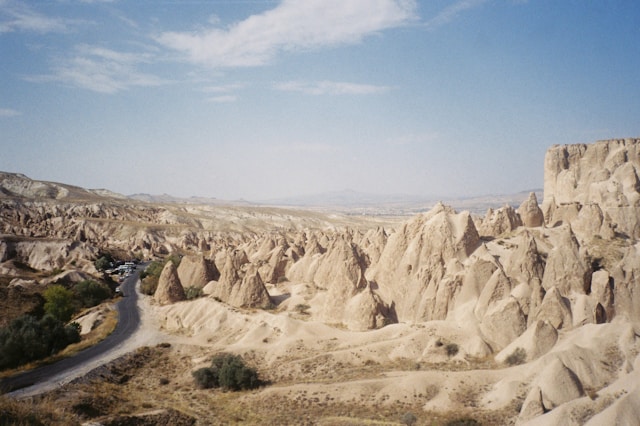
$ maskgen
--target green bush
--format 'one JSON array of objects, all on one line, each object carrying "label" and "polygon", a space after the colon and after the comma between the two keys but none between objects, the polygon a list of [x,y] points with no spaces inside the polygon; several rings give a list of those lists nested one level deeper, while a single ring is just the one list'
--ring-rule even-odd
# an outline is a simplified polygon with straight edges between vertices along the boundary
[{"label": "green bush", "polygon": [[213,357],[211,367],[198,369],[192,373],[198,387],[203,388],[208,388],[219,387],[226,390],[239,391],[239,390],[252,389],[259,387],[261,383],[255,370],[245,365],[243,360],[240,356],[226,353],[220,353]]},{"label": "green bush", "polygon": [[219,386],[218,377],[215,370],[209,367],[205,367],[194,371],[192,374],[197,386],[202,389],[214,388]]},{"label": "green bush", "polygon": [[98,271],[103,271],[109,268],[112,261],[112,260],[111,256],[107,255],[103,255],[95,261],[94,265]]},{"label": "green bush", "polygon": [[8,327],[0,329],[0,369],[12,368],[29,362],[47,357],[58,352],[69,344],[80,341],[79,328],[77,324],[66,325],[51,315],[46,315],[40,320],[30,315],[24,315],[13,320]]},{"label": "green bush", "polygon": [[410,426],[414,425],[417,421],[417,417],[412,413],[410,412],[406,412],[402,417],[401,422],[405,425]]},{"label": "green bush", "polygon": [[518,347],[505,359],[505,363],[511,366],[522,364],[526,361],[527,354],[525,349],[520,347]]},{"label": "green bush", "polygon": [[191,300],[196,299],[202,296],[203,292],[202,288],[193,286],[188,286],[190,287],[185,288],[185,294],[186,300]]},{"label": "green bush", "polygon": [[51,315],[60,321],[65,322],[69,321],[76,309],[74,305],[74,293],[61,285],[52,285],[45,290],[43,294],[45,300],[44,309],[47,314]]},{"label": "green bush", "polygon": [[91,280],[84,280],[74,285],[72,290],[77,300],[81,307],[92,307],[111,297],[112,293],[110,288],[104,284],[99,283]]}]

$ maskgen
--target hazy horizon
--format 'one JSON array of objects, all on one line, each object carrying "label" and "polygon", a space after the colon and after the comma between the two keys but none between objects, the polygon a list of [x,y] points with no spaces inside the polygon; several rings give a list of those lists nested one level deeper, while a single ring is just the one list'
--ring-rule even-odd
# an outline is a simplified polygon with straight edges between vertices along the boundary
[{"label": "hazy horizon", "polygon": [[110,0],[79,0],[40,2],[0,1],[0,48],[6,60],[0,68],[0,170],[24,174],[31,178],[129,194],[141,193],[234,200],[267,200],[352,190],[365,194],[427,196],[446,194],[456,197],[514,193],[542,187],[545,149],[555,144],[583,143],[640,135],[640,73],[640,4],[628,1],[588,4],[582,2],[461,0],[361,0],[141,2]]}]

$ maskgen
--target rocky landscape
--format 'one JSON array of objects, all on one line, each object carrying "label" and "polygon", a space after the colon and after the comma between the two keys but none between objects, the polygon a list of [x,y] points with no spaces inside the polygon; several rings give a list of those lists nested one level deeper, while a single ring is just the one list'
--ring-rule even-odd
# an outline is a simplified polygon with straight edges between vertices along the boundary
[{"label": "rocky landscape", "polygon": [[[412,217],[362,216],[270,207],[146,202],[103,191],[91,191],[67,185],[35,181],[21,175],[0,173],[0,289],[3,293],[3,322],[34,308],[39,291],[54,282],[100,275],[93,263],[103,253],[148,259],[181,254],[180,265],[167,262],[146,311],[167,344],[137,352],[128,366],[127,380],[87,379],[44,397],[72,406],[75,421],[116,422],[116,418],[166,410],[167,416],[201,424],[454,424],[455,420],[488,424],[572,425],[637,424],[640,408],[640,138],[550,147],[544,161],[544,200],[532,193],[518,206],[506,205],[489,209],[483,216],[439,203]],[[195,389],[191,373],[222,351],[241,355],[268,384],[256,390],[234,393]],[[87,382],[110,395],[111,403],[93,401]],[[200,288],[202,297],[187,300],[185,289]]]}]

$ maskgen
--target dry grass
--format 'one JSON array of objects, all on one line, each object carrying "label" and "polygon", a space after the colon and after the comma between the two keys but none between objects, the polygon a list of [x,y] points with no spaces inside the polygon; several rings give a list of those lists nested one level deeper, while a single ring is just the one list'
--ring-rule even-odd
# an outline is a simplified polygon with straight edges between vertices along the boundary
[{"label": "dry grass", "polygon": [[[313,425],[401,425],[407,413],[414,414],[417,425],[444,425],[453,420],[470,417],[484,424],[511,424],[518,414],[514,406],[494,412],[480,410],[473,404],[463,404],[467,407],[455,413],[426,412],[422,408],[425,402],[433,398],[440,390],[434,385],[418,398],[394,401],[369,399],[365,401],[356,399],[345,401],[335,397],[331,393],[301,389],[292,393],[272,392],[273,388],[284,388],[285,383],[274,383],[264,388],[251,391],[231,392],[198,389],[191,376],[192,362],[191,355],[183,355],[180,350],[164,344],[153,348],[143,348],[103,367],[84,378],[66,385],[31,405],[21,405],[24,413],[29,412],[25,407],[53,416],[62,409],[70,425],[77,421],[88,422],[115,416],[126,416],[155,410],[174,409],[196,420],[198,425],[238,424],[249,425],[280,424]],[[381,364],[369,364],[370,370],[363,370],[352,375],[377,375],[385,369]],[[470,388],[467,395],[458,395],[467,402],[475,400],[477,391]],[[335,377],[335,383],[349,382],[349,378]],[[56,420],[45,424],[64,424]]]},{"label": "dry grass", "polygon": [[70,413],[56,401],[50,398],[34,400],[19,401],[5,396],[0,396],[0,425],[33,426],[31,425],[70,426],[81,424],[78,417]]}]

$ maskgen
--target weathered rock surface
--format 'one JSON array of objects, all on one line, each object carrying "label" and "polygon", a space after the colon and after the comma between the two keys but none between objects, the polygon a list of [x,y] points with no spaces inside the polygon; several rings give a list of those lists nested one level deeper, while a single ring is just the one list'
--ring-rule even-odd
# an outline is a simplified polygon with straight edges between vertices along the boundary
[{"label": "weathered rock surface", "polygon": [[[465,260],[481,245],[480,237],[468,212],[457,213],[452,209],[439,204],[426,214],[417,216],[405,223],[394,233],[390,235],[378,262],[372,269],[370,280],[376,283],[380,295],[387,304],[393,304],[399,321],[421,321],[435,319],[445,319],[460,289],[459,283],[463,276],[455,277],[455,272],[461,272],[460,262]],[[443,280],[448,271],[453,274],[450,280]]]},{"label": "weathered rock surface", "polygon": [[[638,177],[640,170],[640,139],[620,139],[601,141],[588,145],[584,144],[556,146],[551,147],[546,153],[544,168],[544,196],[543,209],[548,224],[552,217],[554,221],[570,221],[574,213],[568,211],[557,213],[558,209],[568,205],[575,204],[578,211],[587,204],[595,203],[610,220],[617,231],[634,238],[640,237],[640,181]],[[590,231],[596,234],[597,228]]]},{"label": "weathered rock surface", "polygon": [[177,273],[181,283],[185,288],[192,287],[202,288],[210,281],[219,279],[220,274],[213,261],[210,260],[201,255],[195,256],[184,256],[181,261],[177,269]]},{"label": "weathered rock surface", "polygon": [[[365,230],[321,219],[313,214],[299,223],[278,213],[269,227],[259,228],[274,211],[256,208],[234,213],[233,226],[221,231],[218,213],[196,206],[159,206],[125,200],[109,201],[99,194],[89,192],[90,202],[73,202],[83,191],[59,184],[37,184],[22,177],[4,177],[11,182],[0,185],[0,231],[12,235],[0,238],[0,274],[12,282],[11,293],[53,282],[52,278],[86,277],[70,267],[92,274],[92,262],[104,247],[147,255],[185,254],[179,269],[168,264],[163,271],[155,298],[159,305],[184,300],[183,286],[206,286],[209,295],[236,308],[277,308],[260,316],[266,322],[274,321],[273,334],[266,335],[271,326],[262,325],[254,333],[265,346],[285,328],[298,329],[307,322],[364,339],[357,331],[384,328],[370,333],[395,339],[397,330],[418,329],[397,353],[419,361],[450,362],[441,342],[455,342],[460,351],[455,360],[493,355],[501,363],[517,348],[523,348],[536,371],[504,385],[526,397],[520,415],[520,422],[564,409],[585,393],[584,389],[598,389],[638,367],[630,360],[637,352],[637,325],[640,321],[640,228],[639,139],[628,139],[550,148],[545,161],[545,192],[542,210],[534,193],[516,209],[508,205],[489,211],[484,219],[440,204],[391,228],[372,226]],[[209,314],[204,310],[220,310],[218,320],[231,312],[239,317],[248,313],[207,299],[161,308],[176,313],[184,306],[202,310],[171,319],[181,326]],[[586,349],[593,335],[607,326],[632,330],[616,341],[607,341],[598,358]],[[19,267],[34,268],[39,275],[65,267],[64,275],[30,280],[17,274]],[[433,403],[452,403],[437,396]],[[565,339],[571,335],[577,340],[569,345]],[[236,335],[227,339],[235,345]]]},{"label": "weathered rock surface", "polygon": [[517,212],[521,219],[523,225],[527,227],[538,227],[544,225],[544,218],[543,213],[540,207],[539,207],[537,198],[534,192],[531,192],[528,199],[521,204],[518,209]]},{"label": "weathered rock surface", "polygon": [[235,307],[248,308],[266,308],[274,305],[256,266],[250,263],[244,250],[230,250],[218,256],[216,261],[220,263],[224,260],[219,281],[213,285],[207,285],[207,288],[210,292],[210,297],[216,298]]},{"label": "weathered rock surface", "polygon": [[571,370],[559,359],[555,358],[545,367],[536,381],[542,396],[542,403],[545,410],[550,410],[566,402],[583,396],[584,392],[582,384],[576,374]]},{"label": "weathered rock surface", "polygon": [[487,212],[478,231],[481,236],[486,237],[497,237],[514,230],[523,224],[521,218],[512,206],[507,205],[496,210],[490,209]]},{"label": "weathered rock surface", "polygon": [[154,299],[158,304],[162,305],[175,303],[186,299],[183,287],[178,276],[177,269],[173,262],[169,261],[164,267],[159,278],[158,285],[154,295]]}]

